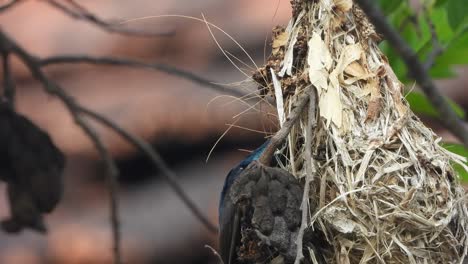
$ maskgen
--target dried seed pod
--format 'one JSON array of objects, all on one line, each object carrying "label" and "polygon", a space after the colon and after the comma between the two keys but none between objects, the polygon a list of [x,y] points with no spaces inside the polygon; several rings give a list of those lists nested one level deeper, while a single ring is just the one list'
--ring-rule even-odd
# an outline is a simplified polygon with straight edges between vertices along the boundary
[{"label": "dried seed pod", "polygon": [[30,193],[23,189],[22,186],[16,184],[10,181],[7,188],[11,214],[10,218],[2,221],[1,225],[4,230],[9,233],[17,233],[23,230],[22,229],[27,227],[39,232],[44,233],[46,232],[46,228],[44,224],[42,216],[35,203],[33,198]]},{"label": "dried seed pod", "polygon": [[3,229],[8,232],[18,232],[24,227],[28,227],[38,231],[45,232],[45,227],[42,221],[42,214],[51,212],[56,206],[62,197],[63,189],[62,173],[65,165],[65,159],[61,151],[55,146],[47,133],[42,130],[22,115],[18,114],[3,103],[0,107],[0,167],[1,179],[7,183],[11,214],[11,219],[2,222]]},{"label": "dried seed pod", "polygon": [[9,151],[13,169],[16,175],[28,190],[42,213],[47,213],[53,210],[61,198],[63,190],[62,174],[65,163],[65,159],[62,153],[53,143],[47,134],[23,116],[16,114],[12,115],[11,124],[14,135],[11,141]]}]

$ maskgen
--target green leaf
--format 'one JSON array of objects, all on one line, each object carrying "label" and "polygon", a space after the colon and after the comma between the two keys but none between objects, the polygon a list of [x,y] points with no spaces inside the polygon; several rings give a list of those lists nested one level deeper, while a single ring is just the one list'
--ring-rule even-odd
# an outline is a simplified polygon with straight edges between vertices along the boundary
[{"label": "green leaf", "polygon": [[453,30],[455,31],[463,24],[467,21],[468,9],[468,5],[466,1],[467,0],[451,0],[449,1],[448,1],[446,6],[448,15],[448,20]]},{"label": "green leaf", "polygon": [[447,0],[436,0],[434,4],[434,7],[438,7],[442,6],[446,4]]},{"label": "green leaf", "polygon": [[461,165],[454,163],[456,164],[452,164],[453,167],[461,181],[466,182],[468,182],[468,173]]},{"label": "green leaf", "polygon": [[[414,26],[409,19],[414,13],[411,7],[410,8],[407,1],[397,1],[401,3],[387,18],[395,29],[401,33],[405,39],[405,40],[414,45],[416,45],[417,40],[414,31]],[[381,49],[387,57],[390,64],[393,70],[401,82],[405,83],[409,81],[407,77],[407,67],[399,56],[392,47],[391,48],[387,41],[384,40],[380,45]],[[381,2],[393,2],[386,0],[381,0]]]},{"label": "green leaf", "polygon": [[[398,0],[398,5],[392,1],[386,0],[379,0],[382,5],[393,12],[386,17],[394,27],[417,54],[423,63],[433,51],[432,36],[429,25],[425,16],[429,14],[429,18],[434,26],[439,42],[444,48],[444,52],[436,58],[434,65],[431,68],[429,74],[434,78],[447,78],[456,76],[455,72],[452,68],[456,65],[464,65],[468,64],[468,23],[465,23],[456,30],[452,30],[447,13],[447,4],[457,0],[427,0],[430,7],[425,11],[430,13],[414,13],[413,9],[408,5],[407,1],[402,1]],[[390,46],[385,41],[380,44],[380,47],[387,57],[389,62],[398,78],[404,83],[411,81],[407,77],[407,68],[402,60]]]},{"label": "green leaf", "polygon": [[431,77],[439,79],[449,78],[453,78],[457,76],[456,72],[449,66],[445,65],[436,64],[430,69],[429,73]]},{"label": "green leaf", "polygon": [[459,65],[468,64],[468,29],[467,25],[458,29],[455,33],[449,25],[446,9],[440,8],[434,8],[430,15],[435,26],[437,35],[442,45],[446,48],[441,55],[436,58],[434,66],[430,70],[431,77],[436,78],[447,78],[457,76],[453,70],[453,65]]},{"label": "green leaf", "polygon": [[[443,147],[451,152],[459,155],[464,157],[468,157],[468,149],[466,149],[463,145],[459,144],[449,143],[443,143],[442,146]],[[467,182],[468,180],[468,173],[461,165],[454,163],[452,165],[454,169],[457,173],[460,179],[463,181]],[[468,162],[464,164],[468,165]]]},{"label": "green leaf", "polygon": [[[411,92],[406,95],[407,100],[410,104],[412,111],[419,115],[425,115],[425,116],[438,118],[441,116],[424,94],[416,92]],[[464,119],[466,114],[463,109],[458,104],[447,98],[446,99],[451,106],[453,110],[454,110],[458,117]]]},{"label": "green leaf", "polygon": [[388,15],[392,13],[400,6],[403,1],[404,0],[380,0],[379,3],[381,10],[385,13],[383,14]]},{"label": "green leaf", "polygon": [[444,45],[451,41],[453,37],[453,33],[452,29],[449,24],[447,14],[446,8],[440,7],[438,8],[434,8],[432,11],[431,9],[430,18],[435,27],[435,30],[439,40]]},{"label": "green leaf", "polygon": [[452,143],[443,143],[442,145],[443,147],[451,152],[452,152],[461,156],[463,156],[468,158],[468,149],[464,147],[464,145]]},{"label": "green leaf", "polygon": [[436,66],[438,63],[439,67],[449,67],[452,65],[459,65],[468,64],[468,33],[463,33],[452,40],[448,45],[446,49],[436,60]]}]

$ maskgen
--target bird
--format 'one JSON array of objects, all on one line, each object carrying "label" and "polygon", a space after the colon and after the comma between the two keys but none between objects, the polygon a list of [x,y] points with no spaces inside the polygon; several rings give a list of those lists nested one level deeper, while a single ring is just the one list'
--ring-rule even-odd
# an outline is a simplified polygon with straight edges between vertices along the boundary
[{"label": "bird", "polygon": [[276,167],[271,167],[261,163],[259,159],[271,141],[267,141],[250,154],[228,173],[221,194],[219,212],[219,236],[220,254],[224,264],[247,263],[293,263],[297,250],[296,241],[300,227],[302,218],[300,206],[302,198],[302,186],[298,180],[286,170]]},{"label": "bird", "polygon": [[[271,140],[267,140],[259,147],[251,153],[227,174],[220,197],[218,215],[219,213],[219,242],[222,259],[225,264],[231,264],[235,253],[235,244],[239,238],[237,229],[239,229],[238,223],[239,221],[239,215],[236,211],[229,195],[229,192],[234,182],[251,162],[259,159]],[[234,224],[238,226],[233,226]]]}]

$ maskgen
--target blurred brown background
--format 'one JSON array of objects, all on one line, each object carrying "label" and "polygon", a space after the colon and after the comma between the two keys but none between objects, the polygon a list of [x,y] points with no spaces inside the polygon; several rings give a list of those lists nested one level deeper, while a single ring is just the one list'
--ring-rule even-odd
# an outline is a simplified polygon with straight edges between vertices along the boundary
[{"label": "blurred brown background", "polygon": [[[152,71],[125,68],[67,65],[50,68],[48,74],[62,85],[82,103],[104,114],[134,133],[150,141],[177,173],[183,186],[194,201],[217,223],[217,203],[224,178],[228,171],[245,153],[238,149],[253,149],[261,143],[266,134],[233,127],[220,142],[206,163],[207,155],[219,136],[232,124],[256,130],[269,131],[275,127],[275,117],[260,114],[270,110],[267,105],[258,105],[250,111],[248,105],[176,77]],[[65,199],[54,213],[46,218],[50,233],[44,237],[28,231],[16,236],[10,236],[0,233],[0,263],[111,263],[111,238],[109,220],[108,195],[103,177],[103,167],[90,142],[74,124],[60,102],[44,93],[22,65],[16,61],[14,65],[15,80],[18,88],[18,109],[51,134],[54,140],[68,156]],[[26,1],[10,11],[0,14],[1,27],[29,51],[39,56],[69,53],[74,54],[107,55],[130,57],[150,62],[163,62],[195,73],[219,83],[231,83],[243,81],[246,77],[230,64],[217,47],[204,23],[182,18],[150,18],[127,23],[128,27],[150,31],[176,31],[173,37],[147,38],[125,37],[107,33],[85,22],[72,19],[41,1]],[[210,234],[191,214],[147,161],[114,134],[98,126],[99,131],[117,159],[121,171],[119,192],[124,255],[125,263],[217,263],[216,257],[204,245],[216,246],[216,236]],[[101,17],[117,21],[148,16],[171,14],[200,17],[203,12],[207,20],[222,28],[242,44],[258,65],[262,65],[269,48],[270,31],[277,24],[286,24],[290,13],[289,0],[223,1],[205,0],[190,1],[134,0],[97,1],[78,1]],[[468,107],[465,85],[468,78],[465,73],[459,80],[443,80],[444,91],[464,106]],[[238,57],[249,66],[237,63],[249,76],[254,66],[235,44],[218,31],[213,30],[222,47]],[[0,202],[0,217],[8,214],[3,185],[1,185]],[[232,88],[253,91],[255,87],[243,84]],[[449,140],[450,135],[440,131]]]}]

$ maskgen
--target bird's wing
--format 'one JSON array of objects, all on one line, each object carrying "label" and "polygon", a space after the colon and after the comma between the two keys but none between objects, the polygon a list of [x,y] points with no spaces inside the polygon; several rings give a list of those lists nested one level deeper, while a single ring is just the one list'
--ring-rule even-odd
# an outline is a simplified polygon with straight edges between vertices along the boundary
[{"label": "bird's wing", "polygon": [[240,222],[242,217],[240,208],[232,203],[229,198],[224,202],[224,206],[223,213],[220,219],[220,252],[223,259],[224,264],[230,264],[235,263],[236,255],[236,247],[239,243],[240,237]]},{"label": "bird's wing", "polygon": [[230,247],[229,252],[229,257],[228,264],[234,263],[234,259],[236,258],[236,247],[240,238],[240,227],[241,213],[241,209],[237,207],[236,206],[232,227]]}]

